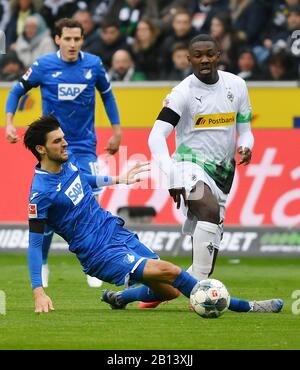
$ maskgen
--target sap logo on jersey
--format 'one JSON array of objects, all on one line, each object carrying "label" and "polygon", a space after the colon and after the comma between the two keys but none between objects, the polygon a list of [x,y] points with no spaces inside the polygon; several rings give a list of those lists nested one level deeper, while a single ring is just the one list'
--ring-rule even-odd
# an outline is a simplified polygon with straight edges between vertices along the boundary
[{"label": "sap logo on jersey", "polygon": [[70,200],[72,201],[75,206],[80,203],[81,200],[83,199],[84,195],[83,189],[80,178],[78,175],[75,180],[73,182],[65,192],[65,193]]},{"label": "sap logo on jersey", "polygon": [[58,99],[61,100],[74,100],[86,89],[87,85],[88,84],[58,84]]}]

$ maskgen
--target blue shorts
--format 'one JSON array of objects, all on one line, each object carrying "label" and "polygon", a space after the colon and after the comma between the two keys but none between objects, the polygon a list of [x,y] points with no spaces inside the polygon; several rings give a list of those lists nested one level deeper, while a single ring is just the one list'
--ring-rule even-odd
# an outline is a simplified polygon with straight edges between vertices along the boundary
[{"label": "blue shorts", "polygon": [[145,259],[159,259],[158,255],[149,248],[139,241],[138,236],[119,225],[118,224],[114,235],[107,244],[100,249],[98,254],[89,261],[89,268],[84,270],[85,273],[98,278],[109,283],[114,284],[118,286],[122,285],[129,286],[138,282],[133,281],[131,275]]}]

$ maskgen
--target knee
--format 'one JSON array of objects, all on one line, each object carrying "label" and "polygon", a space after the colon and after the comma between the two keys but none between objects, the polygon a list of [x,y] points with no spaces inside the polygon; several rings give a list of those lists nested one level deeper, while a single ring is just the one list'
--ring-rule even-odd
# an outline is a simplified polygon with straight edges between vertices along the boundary
[{"label": "knee", "polygon": [[175,280],[180,273],[181,271],[181,269],[177,266],[171,263],[164,261],[160,261],[159,267],[160,269],[161,276],[163,276],[166,280],[171,281]]},{"label": "knee", "polygon": [[181,294],[176,288],[176,290],[174,289],[172,293],[173,298],[171,299],[175,299],[178,298]]},{"label": "knee", "polygon": [[204,221],[219,224],[220,220],[219,212],[220,212],[219,206],[217,202],[214,202],[209,204],[203,201],[190,201],[189,204],[189,211],[196,217],[198,221]]}]

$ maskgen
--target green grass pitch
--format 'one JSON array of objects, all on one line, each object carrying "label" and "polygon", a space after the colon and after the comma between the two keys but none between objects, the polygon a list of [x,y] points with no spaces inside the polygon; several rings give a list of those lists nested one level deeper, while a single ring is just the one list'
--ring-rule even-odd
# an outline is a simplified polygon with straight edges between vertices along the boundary
[{"label": "green grass pitch", "polygon": [[[183,297],[152,310],[139,310],[134,302],[122,311],[111,310],[108,305],[100,302],[101,291],[108,283],[99,289],[88,288],[84,275],[75,257],[71,255],[51,255],[50,260],[51,271],[49,288],[47,290],[55,305],[55,311],[48,314],[38,315],[33,313],[33,303],[26,263],[26,256],[22,255],[1,253],[0,258],[0,289],[6,293],[6,315],[0,315],[0,349],[146,349],[150,350],[211,349],[300,349],[300,315],[292,314],[292,292],[300,289],[300,259],[265,259],[241,258],[239,264],[231,264],[229,258],[219,258],[214,277],[224,282],[232,296],[250,299],[260,299],[280,296],[286,302],[282,313],[276,314],[240,314],[227,311],[222,317],[212,320],[204,319],[187,310],[188,300]],[[189,265],[189,258],[174,258],[170,260],[185,268]]]}]

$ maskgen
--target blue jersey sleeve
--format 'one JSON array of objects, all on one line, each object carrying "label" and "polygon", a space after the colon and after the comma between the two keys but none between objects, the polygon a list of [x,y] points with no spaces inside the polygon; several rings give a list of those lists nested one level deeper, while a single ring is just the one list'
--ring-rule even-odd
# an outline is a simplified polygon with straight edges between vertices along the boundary
[{"label": "blue jersey sleeve", "polygon": [[93,189],[96,189],[100,187],[112,185],[113,180],[111,176],[95,176],[84,174],[84,176],[89,184]]},{"label": "blue jersey sleeve", "polygon": [[115,98],[111,90],[109,92],[103,95],[101,95],[105,108],[107,115],[109,118],[111,125],[115,125],[120,124],[120,119],[118,110]]},{"label": "blue jersey sleeve", "polygon": [[[89,175],[80,171],[81,176],[83,176],[88,183],[92,188],[92,189],[96,189],[100,187],[112,185],[113,180],[111,176],[99,176]],[[69,160],[74,165],[79,168],[80,167],[76,159],[76,157],[72,152],[71,150],[68,150]]]},{"label": "blue jersey sleeve", "polygon": [[43,79],[43,73],[42,69],[41,64],[39,61],[35,61],[28,69],[22,77],[21,81],[20,82],[26,90],[27,91],[34,87],[37,87],[42,83]]},{"label": "blue jersey sleeve", "polygon": [[39,219],[43,220],[47,219],[48,215],[48,208],[49,208],[51,204],[50,200],[46,197],[39,196],[39,194],[34,192],[32,192],[31,199],[28,208],[28,216],[29,220],[35,219]]},{"label": "blue jersey sleeve", "polygon": [[28,259],[28,266],[30,275],[31,283],[33,289],[42,286],[42,279],[41,275],[42,263],[42,247],[44,235],[41,233],[29,232],[29,236]]},{"label": "blue jersey sleeve", "polygon": [[17,83],[10,92],[7,99],[6,104],[6,113],[12,113],[14,114],[16,112],[20,97],[26,94],[26,90],[21,83]]},{"label": "blue jersey sleeve", "polygon": [[111,124],[113,125],[120,124],[120,119],[118,110],[115,98],[112,92],[111,86],[105,69],[103,65],[101,60],[99,58],[99,63],[96,68],[97,77],[96,88],[100,92],[103,103],[105,107],[106,112]]},{"label": "blue jersey sleeve", "polygon": [[39,63],[35,62],[26,72],[22,77],[21,81],[15,84],[14,88],[10,92],[7,99],[6,106],[6,113],[15,113],[21,96],[25,95],[32,87],[36,87],[40,85],[41,81],[41,76],[42,74],[40,70]]},{"label": "blue jersey sleeve", "polygon": [[50,200],[47,197],[32,190],[31,195],[30,201],[28,209],[29,227],[29,236],[28,259],[28,264],[32,287],[34,290],[34,288],[42,286],[41,270],[42,268],[42,248],[44,236],[44,232],[46,221],[48,214],[48,210],[51,204]]}]

